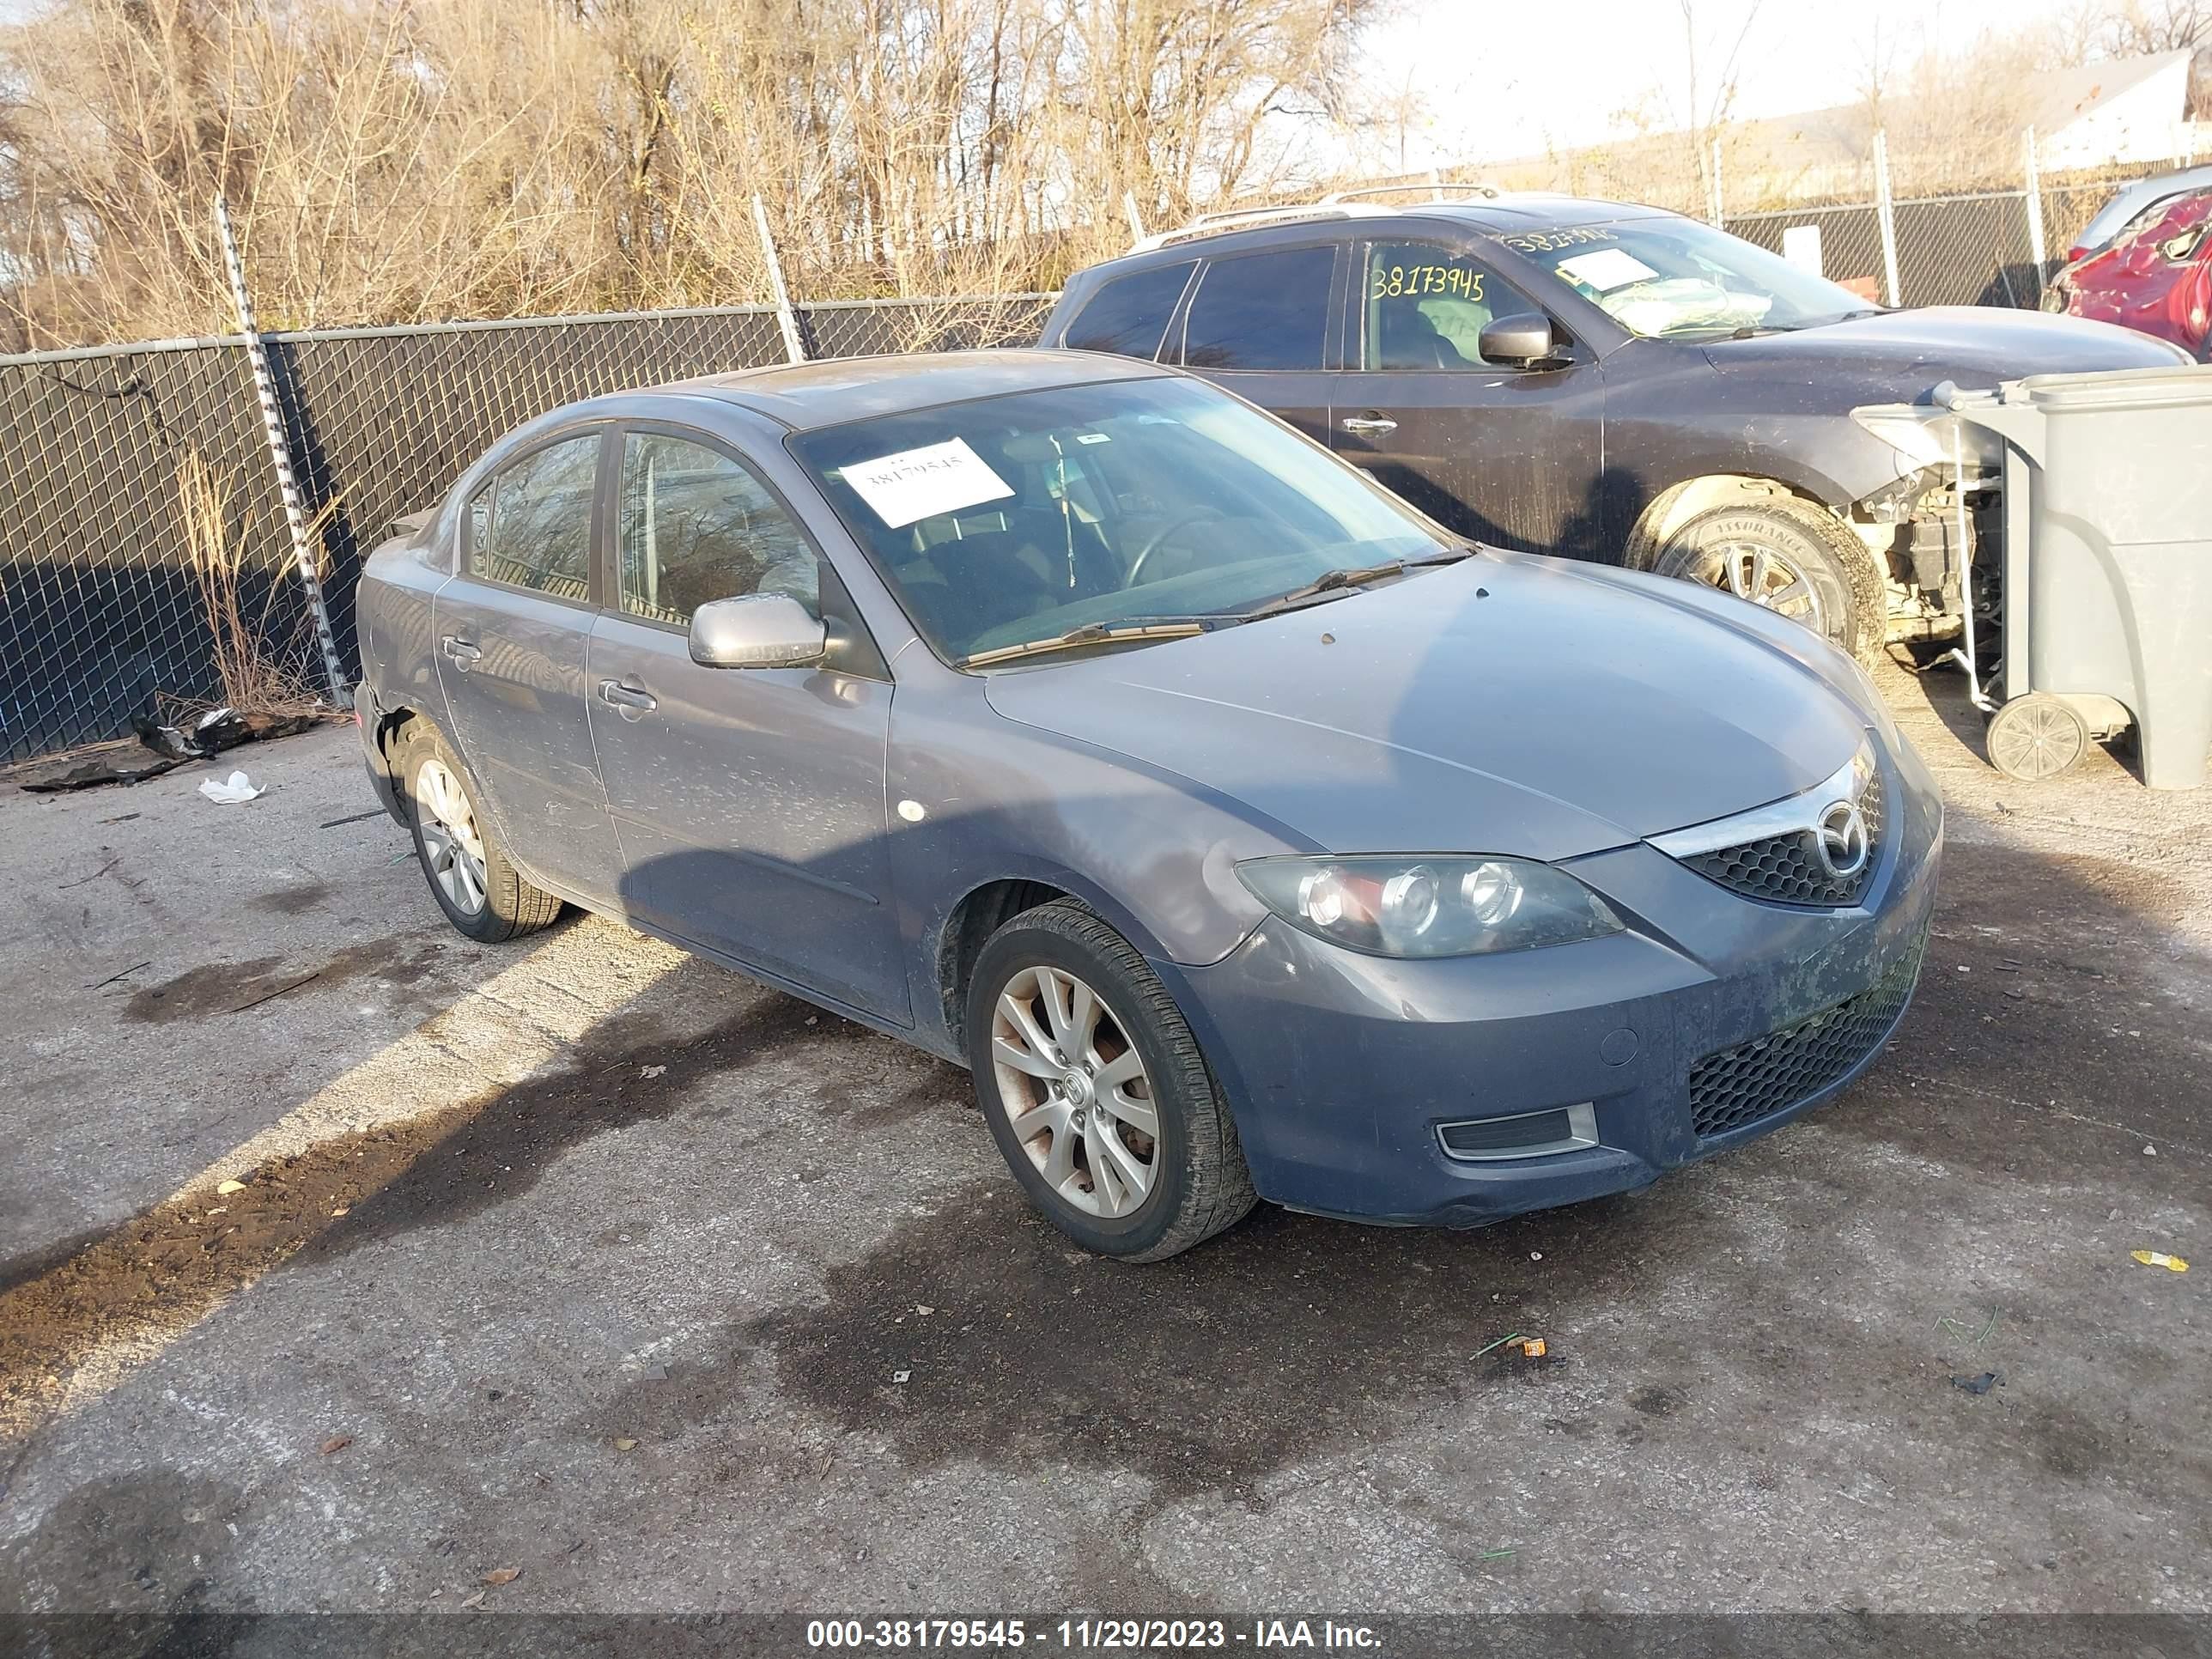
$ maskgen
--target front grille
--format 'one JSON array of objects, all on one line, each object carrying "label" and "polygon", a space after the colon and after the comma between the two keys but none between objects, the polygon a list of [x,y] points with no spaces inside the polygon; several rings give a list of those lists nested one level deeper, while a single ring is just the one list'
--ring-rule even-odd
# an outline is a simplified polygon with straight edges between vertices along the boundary
[{"label": "front grille", "polygon": [[1886,1036],[1912,994],[1924,949],[1924,940],[1867,990],[1791,1026],[1705,1057],[1692,1067],[1688,1083],[1692,1128],[1701,1139],[1724,1134],[1796,1105],[1831,1085],[1857,1066]]},{"label": "front grille", "polygon": [[1878,770],[1870,776],[1858,802],[1867,830],[1869,853],[1861,868],[1847,879],[1832,877],[1820,856],[1815,830],[1799,830],[1687,857],[1683,861],[1705,877],[1734,891],[1770,902],[1813,908],[1835,908],[1856,903],[1866,888],[1881,849],[1884,812],[1883,787]]}]

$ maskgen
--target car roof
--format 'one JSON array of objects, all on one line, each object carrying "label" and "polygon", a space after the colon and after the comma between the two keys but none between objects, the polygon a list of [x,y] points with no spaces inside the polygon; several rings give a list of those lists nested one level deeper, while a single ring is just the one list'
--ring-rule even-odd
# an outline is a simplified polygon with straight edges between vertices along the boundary
[{"label": "car roof", "polygon": [[1201,221],[1148,238],[1130,253],[1101,264],[1119,264],[1122,260],[1158,256],[1168,264],[1189,259],[1225,243],[1239,246],[1274,237],[1308,236],[1317,228],[1372,236],[1395,222],[1413,226],[1445,222],[1490,234],[1506,234],[1534,228],[1576,227],[1678,216],[1664,208],[1550,193],[1508,193],[1486,198],[1380,204],[1369,203],[1319,204],[1255,210],[1253,217],[1214,223]]},{"label": "car roof", "polygon": [[1071,386],[1153,378],[1176,372],[1152,362],[1090,354],[1030,349],[993,349],[834,359],[757,368],[684,380],[649,389],[655,394],[702,397],[734,404],[799,431],[1009,393]]}]

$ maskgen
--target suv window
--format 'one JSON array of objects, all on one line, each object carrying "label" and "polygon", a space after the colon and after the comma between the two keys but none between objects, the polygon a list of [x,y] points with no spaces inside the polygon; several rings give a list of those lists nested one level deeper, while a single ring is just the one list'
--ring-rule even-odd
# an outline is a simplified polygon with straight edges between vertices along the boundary
[{"label": "suv window", "polygon": [[1461,369],[1484,366],[1478,346],[1480,331],[1495,316],[1533,310],[1480,262],[1458,251],[1431,243],[1377,243],[1369,245],[1364,269],[1363,367],[1370,370]]},{"label": "suv window", "polygon": [[501,471],[471,505],[470,569],[473,574],[500,583],[580,601],[589,600],[592,505],[601,437],[595,432],[554,443],[525,456]]},{"label": "suv window", "polygon": [[1075,317],[1062,341],[1068,349],[1109,352],[1149,359],[1157,357],[1167,325],[1196,262],[1193,261],[1120,276],[1104,283]]},{"label": "suv window", "polygon": [[1217,369],[1317,370],[1322,367],[1327,310],[1334,254],[1333,246],[1322,246],[1218,259],[1207,264],[1187,317],[1182,361],[1187,367]]},{"label": "suv window", "polygon": [[713,600],[764,592],[784,594],[818,608],[818,574],[815,554],[803,532],[750,471],[729,456],[696,443],[663,434],[632,432],[625,436],[618,519],[618,604],[627,614],[678,625],[686,624],[697,606]]}]

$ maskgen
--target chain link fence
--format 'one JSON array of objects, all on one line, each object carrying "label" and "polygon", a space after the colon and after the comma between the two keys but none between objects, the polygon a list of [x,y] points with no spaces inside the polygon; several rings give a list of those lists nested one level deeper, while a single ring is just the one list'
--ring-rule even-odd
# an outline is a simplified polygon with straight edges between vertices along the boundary
[{"label": "chain link fence", "polygon": [[[2005,191],[1896,200],[1891,204],[1896,252],[1896,302],[1906,305],[1974,305],[2033,308],[2039,303],[2045,276],[2056,263],[2055,255],[2039,264],[2033,250],[2026,191]],[[1880,204],[1866,202],[1729,216],[1724,228],[1773,252],[1785,252],[1784,233],[1802,228],[1816,231],[1821,273],[1875,301],[1888,298]],[[2046,229],[2046,249],[2063,254],[2065,246]]]},{"label": "chain link fence", "polygon": [[[222,338],[0,358],[0,763],[130,734],[133,717],[220,698],[224,657],[253,653],[276,684],[319,682],[316,647],[293,580],[290,544],[242,339]],[[428,507],[466,465],[504,432],[550,408],[609,391],[784,361],[776,313],[769,307],[731,307],[495,323],[327,331],[264,336],[295,463],[319,541],[334,629],[343,662],[354,662],[353,596],[361,562],[398,516]],[[826,302],[799,308],[799,331],[811,356],[828,357],[1008,343],[1035,337],[1053,296],[1025,294],[978,300]]]}]

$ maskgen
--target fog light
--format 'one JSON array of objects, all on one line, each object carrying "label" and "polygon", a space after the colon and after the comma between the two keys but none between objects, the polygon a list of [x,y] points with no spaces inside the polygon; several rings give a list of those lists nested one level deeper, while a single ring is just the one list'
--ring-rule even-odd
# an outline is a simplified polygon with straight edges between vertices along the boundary
[{"label": "fog light", "polygon": [[1549,1156],[1598,1146],[1594,1103],[1581,1103],[1569,1106],[1490,1118],[1462,1120],[1437,1126],[1437,1139],[1446,1156],[1458,1161],[1494,1161]]}]

